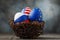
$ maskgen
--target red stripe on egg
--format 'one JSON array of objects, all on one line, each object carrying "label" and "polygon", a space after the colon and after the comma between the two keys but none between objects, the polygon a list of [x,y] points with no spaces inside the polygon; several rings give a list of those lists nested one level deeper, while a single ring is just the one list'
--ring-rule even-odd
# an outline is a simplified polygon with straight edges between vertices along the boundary
[{"label": "red stripe on egg", "polygon": [[27,6],[24,12],[25,14],[29,14],[31,11],[32,10],[28,7]]}]

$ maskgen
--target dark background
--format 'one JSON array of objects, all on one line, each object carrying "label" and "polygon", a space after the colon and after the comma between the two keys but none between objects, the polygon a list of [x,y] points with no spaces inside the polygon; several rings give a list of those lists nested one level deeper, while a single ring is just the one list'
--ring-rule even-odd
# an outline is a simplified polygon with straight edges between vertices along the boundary
[{"label": "dark background", "polygon": [[9,21],[10,17],[12,20],[16,12],[18,12],[22,10],[22,8],[26,7],[27,6],[32,7],[30,8],[39,7],[40,8],[43,14],[43,19],[45,22],[44,33],[60,33],[60,0],[0,0],[0,33],[13,33],[13,32],[9,25]]}]

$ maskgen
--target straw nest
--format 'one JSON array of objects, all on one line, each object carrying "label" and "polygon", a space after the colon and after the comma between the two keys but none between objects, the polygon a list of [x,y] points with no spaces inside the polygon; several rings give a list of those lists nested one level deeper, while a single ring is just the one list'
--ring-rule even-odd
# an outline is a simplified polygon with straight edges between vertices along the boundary
[{"label": "straw nest", "polygon": [[24,39],[25,38],[30,39],[37,38],[39,35],[43,33],[43,29],[45,22],[43,21],[44,22],[33,21],[29,23],[27,23],[23,22],[14,24],[14,21],[12,20],[9,21],[10,26],[13,30],[15,33],[15,35],[19,37]]}]

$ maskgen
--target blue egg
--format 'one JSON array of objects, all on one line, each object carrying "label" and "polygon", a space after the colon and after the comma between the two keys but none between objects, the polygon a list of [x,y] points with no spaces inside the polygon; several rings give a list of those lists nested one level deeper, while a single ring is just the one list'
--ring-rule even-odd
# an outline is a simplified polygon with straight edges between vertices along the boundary
[{"label": "blue egg", "polygon": [[29,15],[29,19],[32,21],[41,21],[42,19],[42,13],[40,9],[38,8],[34,8],[30,13]]},{"label": "blue egg", "polygon": [[40,16],[38,20],[36,21],[42,22],[43,20],[43,15],[40,9]]},{"label": "blue egg", "polygon": [[15,23],[20,22],[24,22],[22,21],[28,20],[28,16],[24,15],[20,16],[22,17],[17,18],[14,22]]}]

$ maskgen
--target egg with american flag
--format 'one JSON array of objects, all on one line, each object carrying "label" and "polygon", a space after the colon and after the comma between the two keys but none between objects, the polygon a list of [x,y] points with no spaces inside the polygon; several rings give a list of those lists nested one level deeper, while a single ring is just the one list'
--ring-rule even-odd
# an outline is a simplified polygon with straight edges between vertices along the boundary
[{"label": "egg with american flag", "polygon": [[30,14],[31,10],[31,8],[29,7],[25,7],[24,10],[23,8],[21,12],[24,14],[28,16]]}]

